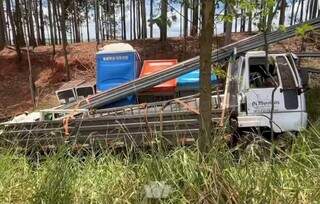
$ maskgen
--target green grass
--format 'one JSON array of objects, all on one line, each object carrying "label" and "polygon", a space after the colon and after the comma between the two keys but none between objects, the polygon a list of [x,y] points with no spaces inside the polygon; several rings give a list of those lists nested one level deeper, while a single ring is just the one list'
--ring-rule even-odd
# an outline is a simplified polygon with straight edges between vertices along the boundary
[{"label": "green grass", "polygon": [[[274,145],[262,140],[257,140],[245,147],[239,146],[232,149],[228,148],[223,139],[223,132],[216,135],[213,148],[206,158],[201,157],[196,146],[190,147],[179,147],[173,150],[164,152],[160,151],[127,153],[119,154],[105,152],[96,156],[89,154],[85,156],[75,155],[65,147],[53,155],[42,155],[26,156],[16,151],[3,150],[0,154],[0,203],[320,203],[320,125],[319,116],[320,112],[319,99],[319,89],[312,89],[308,94],[308,108],[313,125],[296,137],[288,135]],[[164,183],[170,187],[170,192],[168,197],[157,200],[151,200],[146,198],[145,186],[155,181]],[[285,140],[285,148],[281,142]],[[274,148],[274,153],[270,152]]]},{"label": "green grass", "polygon": [[275,147],[276,154],[272,157],[267,153],[260,158],[261,148],[268,145],[267,141],[263,144],[254,143],[241,150],[237,160],[229,148],[220,143],[213,148],[206,159],[201,159],[196,147],[181,147],[166,153],[152,153],[140,152],[135,155],[129,154],[110,154],[106,153],[102,155],[81,157],[72,155],[66,148],[58,153],[50,156],[42,156],[42,161],[38,161],[14,152],[8,152],[0,154],[0,200],[4,203],[148,203],[153,202],[145,198],[144,186],[153,181],[162,181],[171,187],[170,196],[159,201],[163,203],[215,203],[306,203],[320,202],[320,124],[311,127],[293,140],[291,148],[283,150],[279,147]]}]

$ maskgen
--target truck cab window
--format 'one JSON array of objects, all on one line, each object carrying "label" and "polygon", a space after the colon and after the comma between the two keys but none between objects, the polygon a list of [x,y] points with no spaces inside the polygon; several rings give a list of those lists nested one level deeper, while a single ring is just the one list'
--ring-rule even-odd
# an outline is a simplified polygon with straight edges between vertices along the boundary
[{"label": "truck cab window", "polygon": [[269,58],[269,70],[266,69],[265,62],[265,57],[252,57],[250,58],[249,59],[249,82],[250,88],[271,88],[277,86],[279,83],[279,79],[276,67],[273,58]]},{"label": "truck cab window", "polygon": [[298,93],[296,88],[295,77],[289,63],[284,56],[277,56],[276,59],[279,71],[283,88],[282,91],[284,98],[284,104],[286,109],[289,110],[293,110],[299,108]]},{"label": "truck cab window", "polygon": [[280,56],[276,57],[276,58],[279,69],[280,74],[282,83],[284,89],[292,89],[296,88],[296,86],[293,74],[289,65],[287,61],[284,56]]}]

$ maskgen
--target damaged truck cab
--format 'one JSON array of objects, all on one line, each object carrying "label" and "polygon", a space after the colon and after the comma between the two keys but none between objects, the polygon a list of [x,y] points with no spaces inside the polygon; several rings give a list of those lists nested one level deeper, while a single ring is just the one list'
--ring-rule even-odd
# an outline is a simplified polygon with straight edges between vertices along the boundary
[{"label": "damaged truck cab", "polygon": [[306,127],[307,123],[306,101],[301,79],[295,61],[296,58],[294,54],[289,54],[285,53],[279,54],[268,54],[268,63],[266,63],[266,55],[264,51],[254,51],[248,52],[243,56],[239,57],[234,63],[233,77],[237,79],[238,91],[236,92],[237,96],[237,122],[238,128],[246,128],[255,127],[271,129],[276,133],[289,132],[297,132]]}]

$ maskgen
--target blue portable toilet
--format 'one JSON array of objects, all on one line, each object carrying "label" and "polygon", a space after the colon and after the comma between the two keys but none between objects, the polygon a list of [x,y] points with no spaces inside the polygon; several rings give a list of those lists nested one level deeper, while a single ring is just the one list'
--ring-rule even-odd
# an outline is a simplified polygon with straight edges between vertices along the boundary
[{"label": "blue portable toilet", "polygon": [[[186,95],[195,93],[199,91],[200,83],[200,71],[201,70],[197,69],[193,71],[178,77],[177,84],[177,88],[180,95]],[[218,83],[218,79],[216,75],[212,73],[211,76],[211,84],[213,85]]]},{"label": "blue portable toilet", "polygon": [[[105,46],[101,51],[97,52],[96,57],[96,82],[97,92],[105,91],[113,88],[133,80],[137,79],[140,73],[140,69],[141,61],[139,56],[135,49],[131,45],[123,43],[113,43]],[[135,95],[131,95],[120,100],[107,105],[104,107],[114,107],[135,104],[137,100]]]}]

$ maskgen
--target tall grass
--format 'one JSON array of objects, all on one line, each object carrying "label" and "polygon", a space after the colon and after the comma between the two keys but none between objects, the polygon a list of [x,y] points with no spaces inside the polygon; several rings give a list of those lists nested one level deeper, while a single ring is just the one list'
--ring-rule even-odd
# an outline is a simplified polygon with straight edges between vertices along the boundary
[{"label": "tall grass", "polygon": [[[41,161],[11,151],[0,154],[0,200],[4,203],[152,203],[156,201],[162,203],[298,203],[320,202],[320,124],[315,124],[299,136],[293,139],[291,148],[283,148],[279,146],[275,146],[276,153],[271,157],[261,149],[271,144],[263,140],[249,145],[245,148],[239,148],[236,155],[234,149],[229,149],[220,142],[216,142],[214,147],[206,159],[201,158],[196,147],[180,147],[165,153],[158,152],[150,153],[142,152],[134,154],[110,154],[106,152],[97,156],[88,155],[86,156],[74,155],[67,149],[63,149],[59,153],[49,156],[41,156]],[[162,182],[171,187],[168,197],[157,200],[146,199],[145,187],[154,181]]]},{"label": "tall grass", "polygon": [[[129,153],[110,153],[106,151],[98,155],[90,154],[84,155],[78,155],[66,148],[62,148],[58,153],[51,155],[36,155],[32,157],[21,154],[14,150],[8,150],[0,151],[0,203],[320,203],[320,125],[319,116],[320,112],[319,99],[319,89],[312,89],[308,94],[308,109],[314,124],[298,136],[286,135],[273,144],[258,137],[248,145],[235,147],[231,149],[226,145],[223,139],[224,132],[216,133],[213,148],[205,158],[200,155],[197,147],[179,147],[173,150],[148,152],[144,151]],[[169,191],[169,196],[159,199],[149,199],[146,191],[155,181],[165,185]],[[274,148],[274,152],[269,151]]]}]

